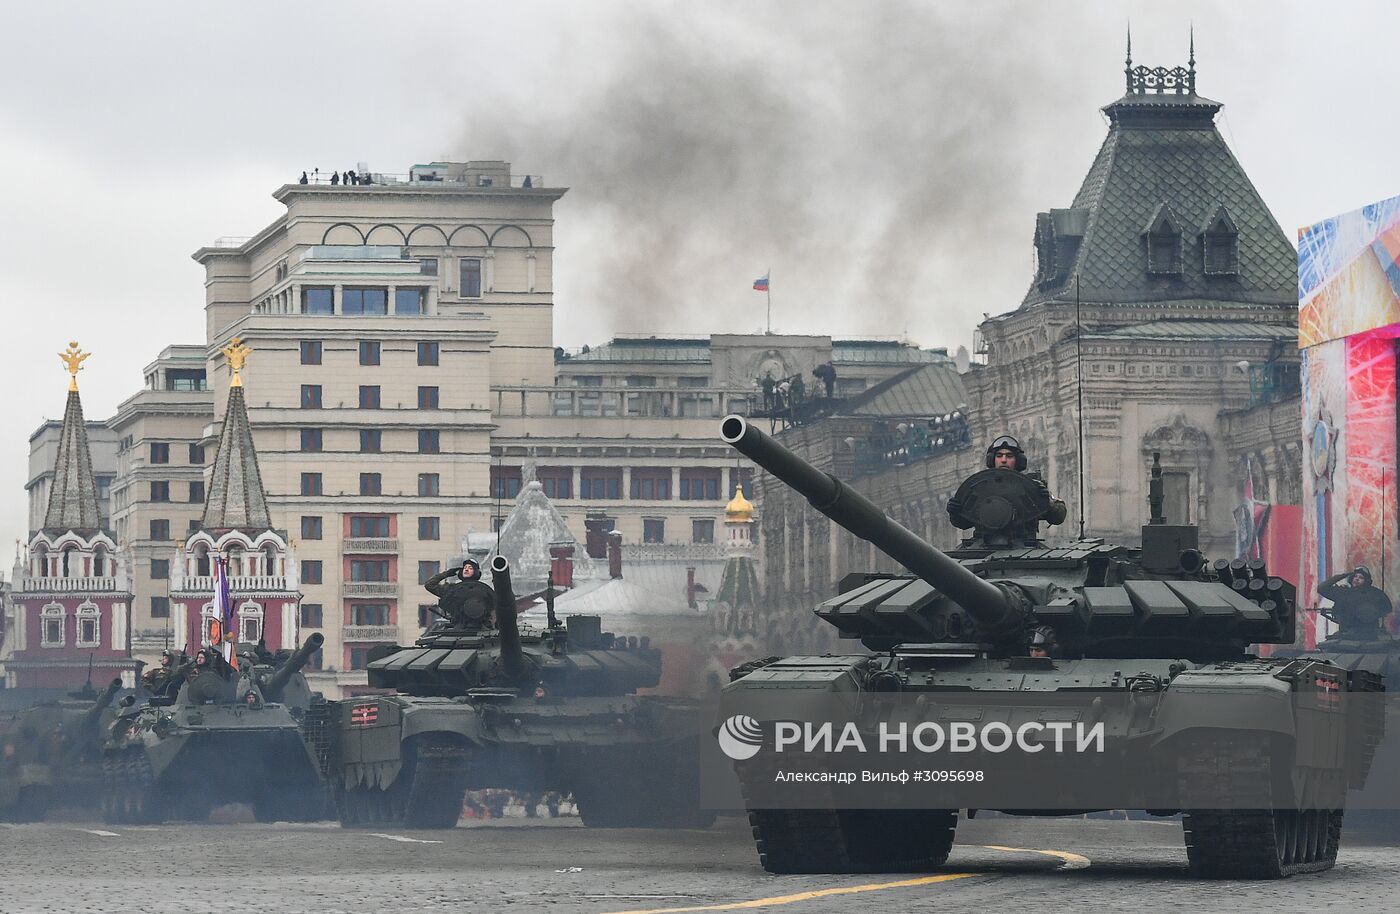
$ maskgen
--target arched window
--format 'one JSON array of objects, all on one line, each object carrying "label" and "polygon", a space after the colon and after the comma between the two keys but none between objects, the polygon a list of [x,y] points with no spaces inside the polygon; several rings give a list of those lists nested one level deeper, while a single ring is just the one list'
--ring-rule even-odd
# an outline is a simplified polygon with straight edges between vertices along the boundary
[{"label": "arched window", "polygon": [[268,576],[273,576],[277,575],[278,550],[274,544],[268,543],[262,549],[263,567],[262,574]]},{"label": "arched window", "polygon": [[263,636],[263,627],[264,613],[263,609],[259,604],[252,602],[245,602],[238,607],[238,620],[239,630],[238,635],[240,643],[256,644]]},{"label": "arched window", "polygon": [[227,553],[227,573],[230,578],[240,576],[244,574],[243,566],[244,556],[242,547],[236,544],[229,545]]},{"label": "arched window", "polygon": [[1205,275],[1216,276],[1239,275],[1238,253],[1238,231],[1225,206],[1219,206],[1201,233],[1204,269]]},{"label": "arched window", "polygon": [[70,546],[62,549],[61,560],[61,576],[65,578],[78,576],[79,565],[75,547]]},{"label": "arched window", "polygon": [[97,546],[94,551],[92,566],[92,577],[99,577],[105,576],[106,572],[107,558],[106,551],[103,547]]},{"label": "arched window", "polygon": [[33,577],[46,577],[50,575],[49,562],[49,551],[47,547],[41,543],[35,547],[33,552],[32,573]]},{"label": "arched window", "polygon": [[194,553],[194,559],[195,565],[194,572],[195,576],[210,576],[212,573],[208,545],[201,543],[195,546]]},{"label": "arched window", "polygon": [[65,645],[66,623],[66,609],[59,603],[50,603],[43,607],[40,614],[41,628],[41,647],[48,648],[60,648]]}]

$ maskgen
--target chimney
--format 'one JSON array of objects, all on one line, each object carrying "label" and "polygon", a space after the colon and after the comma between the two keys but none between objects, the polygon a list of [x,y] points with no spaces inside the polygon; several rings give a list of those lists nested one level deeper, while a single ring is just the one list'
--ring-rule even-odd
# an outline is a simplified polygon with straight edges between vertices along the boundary
[{"label": "chimney", "polygon": [[607,552],[608,531],[607,529],[608,519],[602,511],[593,510],[587,512],[584,523],[586,532],[585,543],[586,552],[589,557],[595,559],[606,558]]},{"label": "chimney", "polygon": [[555,587],[568,589],[573,587],[574,569],[574,555],[575,547],[570,544],[550,544],[549,549],[551,570]]},{"label": "chimney", "polygon": [[698,609],[698,604],[696,598],[695,566],[687,566],[687,580],[686,591],[688,608],[693,609]]},{"label": "chimney", "polygon": [[623,578],[622,569],[622,536],[620,532],[614,531],[607,535],[607,555],[610,578],[619,579]]}]

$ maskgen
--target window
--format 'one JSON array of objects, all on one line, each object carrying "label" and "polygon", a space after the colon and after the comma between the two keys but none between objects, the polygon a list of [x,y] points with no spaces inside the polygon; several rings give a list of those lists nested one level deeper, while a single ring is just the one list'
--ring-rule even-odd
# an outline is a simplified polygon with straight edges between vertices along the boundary
[{"label": "window", "polygon": [[350,581],[355,582],[390,582],[390,561],[386,559],[351,559],[350,564]]},{"label": "window", "polygon": [[96,605],[91,603],[86,603],[77,607],[76,616],[77,623],[75,645],[79,647],[96,647],[100,645],[99,624],[100,612]]},{"label": "window", "polygon": [[631,473],[630,490],[629,497],[633,499],[652,500],[668,500],[670,496],[671,471],[667,469],[649,468],[634,468]]},{"label": "window", "polygon": [[170,502],[170,485],[169,481],[152,481],[150,484],[150,501],[155,502]]},{"label": "window", "polygon": [[320,452],[322,449],[322,430],[318,428],[304,428],[300,430],[300,450],[303,452]]},{"label": "window", "polygon": [[319,516],[301,516],[301,538],[305,540],[319,540],[323,538],[323,519]]},{"label": "window", "polygon": [[680,499],[685,500],[717,500],[721,497],[720,488],[721,471],[717,469],[682,469],[680,476]]},{"label": "window", "polygon": [[322,343],[319,341],[300,341],[300,362],[304,365],[318,365],[322,364]]},{"label": "window", "polygon": [[[334,290],[330,287],[302,287],[302,314],[313,314],[328,315],[334,313]],[[307,364],[320,364],[319,357],[315,363],[304,363]]]},{"label": "window", "polygon": [[387,314],[387,290],[383,288],[344,288],[342,292],[342,314],[349,315],[382,315]]},{"label": "window", "polygon": [[424,584],[431,578],[441,571],[441,567],[440,562],[434,561],[418,561],[418,582],[420,585]]},{"label": "window", "polygon": [[41,647],[63,647],[65,643],[66,612],[60,604],[48,604],[41,611]]},{"label": "window", "polygon": [[318,409],[322,408],[322,386],[318,385],[302,384],[300,390],[300,407],[304,409]]},{"label": "window", "polygon": [[581,472],[579,497],[586,500],[621,499],[621,484],[622,474],[620,469],[608,468],[583,468]]},{"label": "window", "polygon": [[665,543],[665,523],[664,519],[656,518],[647,518],[643,520],[643,543]]},{"label": "window", "polygon": [[420,266],[420,274],[427,276],[437,276],[439,271],[439,262],[437,258],[420,258],[418,262]]},{"label": "window", "polygon": [[436,454],[440,452],[440,432],[436,429],[423,429],[418,431],[418,452],[425,454]]},{"label": "window", "polygon": [[314,496],[318,496],[322,494],[322,473],[302,473],[300,483],[300,494],[305,496],[309,495]]},{"label": "window", "polygon": [[301,568],[300,573],[301,582],[307,584],[321,584],[323,579],[322,570],[322,562],[319,560],[303,560],[300,564]]},{"label": "window", "polygon": [[482,263],[479,258],[462,258],[460,262],[460,293],[462,297],[471,298],[480,297],[482,292],[481,269]]},{"label": "window", "polygon": [[304,627],[319,628],[323,627],[323,608],[322,604],[309,603],[303,603],[300,607],[300,625]]},{"label": "window", "polygon": [[1155,233],[1149,236],[1149,273],[1163,275],[1179,274],[1181,270],[1180,257],[1180,236]]},{"label": "window", "polygon": [[439,388],[435,386],[418,386],[418,409],[439,409]]},{"label": "window", "polygon": [[382,431],[377,429],[362,429],[359,434],[360,438],[360,446],[359,448],[361,453],[380,453],[382,448]]},{"label": "window", "polygon": [[418,539],[423,540],[440,540],[440,518],[436,516],[420,516],[418,519]]},{"label": "window", "polygon": [[418,496],[425,497],[436,496],[440,494],[440,475],[436,473],[423,473],[418,475]]},{"label": "window", "polygon": [[433,606],[420,604],[418,607],[418,624],[420,628],[426,628],[433,624],[439,618]]},{"label": "window", "polygon": [[381,344],[376,341],[361,341],[359,345],[359,363],[363,366],[376,366],[380,364],[381,354]]},{"label": "window", "polygon": [[347,648],[348,658],[348,668],[351,670],[361,670],[366,669],[368,660],[368,653],[371,648],[351,646]]},{"label": "window", "polygon": [[350,515],[350,536],[358,538],[386,538],[390,536],[390,518],[385,515]]},{"label": "window", "polygon": [[170,539],[170,523],[168,519],[152,519],[150,522],[150,539],[157,541],[165,541]]},{"label": "window", "polygon": [[437,366],[439,363],[439,343],[435,342],[419,342],[417,346],[417,362],[419,366]]},{"label": "window", "polygon": [[493,466],[490,471],[491,497],[496,498],[514,498],[520,491],[522,479],[521,467],[511,467]]},{"label": "window", "polygon": [[377,473],[361,473],[359,477],[359,491],[361,496],[377,496],[381,494],[381,474]]},{"label": "window", "polygon": [[206,494],[205,489],[205,483],[201,480],[199,481],[191,481],[189,485],[188,502],[198,504],[203,503]]},{"label": "window", "polygon": [[166,389],[173,391],[203,391],[208,389],[206,374],[203,369],[168,369],[166,376]]},{"label": "window", "polygon": [[189,464],[196,466],[201,466],[204,464],[205,456],[204,446],[196,444],[189,444]]},{"label": "window", "polygon": [[746,499],[753,499],[753,473],[751,467],[741,467],[729,470],[729,486],[725,493],[726,497],[732,497],[736,486],[740,486]]},{"label": "window", "polygon": [[425,310],[424,306],[425,298],[424,290],[419,288],[395,289],[394,304],[395,313],[399,315],[411,315],[422,314]]},{"label": "window", "polygon": [[1162,474],[1164,502],[1164,513],[1169,524],[1190,524],[1190,472],[1166,470]]},{"label": "window", "polygon": [[359,388],[359,408],[364,409],[378,409],[381,405],[381,387],[377,385],[361,385]]},{"label": "window", "polygon": [[657,386],[655,376],[639,376],[627,376],[625,380],[626,386],[632,388],[653,388]]},{"label": "window", "polygon": [[263,618],[260,610],[255,612],[250,605],[245,605],[239,608],[239,623],[241,632],[239,636],[244,643],[255,644],[262,638],[262,628]]},{"label": "window", "polygon": [[572,499],[572,468],[566,467],[541,467],[537,473],[537,477],[540,481],[545,495],[552,499]]},{"label": "window", "polygon": [[692,542],[696,544],[712,544],[714,541],[714,519],[692,519]]},{"label": "window", "polygon": [[389,608],[387,604],[364,604],[358,603],[351,606],[351,615],[350,624],[362,626],[387,626],[389,622]]},{"label": "window", "polygon": [[154,596],[150,598],[150,614],[153,619],[160,618],[169,618],[170,612],[169,597],[164,597]]},{"label": "window", "polygon": [[187,536],[197,532],[201,527],[201,518],[192,518],[188,521],[187,528]]},{"label": "window", "polygon": [[705,388],[709,386],[710,379],[706,376],[684,376],[679,378],[677,386],[683,388]]},{"label": "window", "polygon": [[165,464],[169,463],[169,444],[161,442],[152,442],[150,445],[150,462],[153,464]]},{"label": "window", "polygon": [[170,563],[168,559],[152,559],[149,568],[149,575],[152,580],[164,580],[169,578],[170,568]]}]

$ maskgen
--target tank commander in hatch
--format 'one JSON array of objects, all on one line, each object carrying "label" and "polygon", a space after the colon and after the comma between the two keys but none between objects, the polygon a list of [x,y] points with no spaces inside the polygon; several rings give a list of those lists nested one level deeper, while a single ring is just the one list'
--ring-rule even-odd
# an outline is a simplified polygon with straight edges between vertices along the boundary
[{"label": "tank commander in hatch", "polygon": [[1330,577],[1318,586],[1318,595],[1332,601],[1334,606],[1320,610],[1324,617],[1339,625],[1336,638],[1370,641],[1381,640],[1379,623],[1392,611],[1389,600],[1383,591],[1374,586],[1370,569],[1360,564],[1355,569]]},{"label": "tank commander in hatch", "polygon": [[[1035,482],[1044,493],[1049,503],[1049,509],[1030,525],[1029,538],[1034,539],[1035,524],[1041,521],[1053,525],[1058,525],[1064,522],[1067,516],[1067,508],[1063,501],[1049,496],[1048,490],[1040,475],[1027,470],[1027,459],[1017,439],[1009,435],[997,436],[987,450],[984,462],[986,469],[1001,469],[1018,473]],[[962,530],[974,526],[974,521],[963,514],[965,506],[957,497],[948,499],[947,508],[952,524]]]},{"label": "tank commander in hatch", "polygon": [[[481,580],[481,570],[476,560],[468,558],[457,568],[451,568],[430,578],[424,585],[425,589],[438,598],[440,607],[450,626],[455,627],[489,627],[494,605],[494,591]],[[455,582],[449,582],[454,577],[459,579]]]}]

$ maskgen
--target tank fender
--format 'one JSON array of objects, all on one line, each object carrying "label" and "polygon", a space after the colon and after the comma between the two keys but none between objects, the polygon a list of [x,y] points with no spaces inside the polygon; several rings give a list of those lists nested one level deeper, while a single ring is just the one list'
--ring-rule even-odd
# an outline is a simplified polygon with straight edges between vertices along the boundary
[{"label": "tank fender", "polygon": [[475,709],[468,705],[456,704],[446,707],[407,707],[403,714],[402,735],[404,739],[428,732],[455,734],[461,736],[469,743],[478,743],[481,732],[481,718]]},{"label": "tank fender", "polygon": [[1190,670],[1177,676],[1166,691],[1157,710],[1155,721],[1160,731],[1153,745],[1167,743],[1190,731],[1214,730],[1234,732],[1248,730],[1280,736],[1292,742],[1296,737],[1296,723],[1289,685],[1269,676],[1233,675]]},{"label": "tank fender", "polygon": [[367,786],[385,788],[395,780],[401,767],[402,720],[400,707],[395,701],[382,698],[365,697],[338,701],[337,721],[336,760],[346,787]]}]

